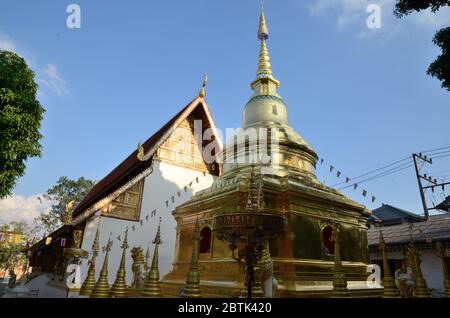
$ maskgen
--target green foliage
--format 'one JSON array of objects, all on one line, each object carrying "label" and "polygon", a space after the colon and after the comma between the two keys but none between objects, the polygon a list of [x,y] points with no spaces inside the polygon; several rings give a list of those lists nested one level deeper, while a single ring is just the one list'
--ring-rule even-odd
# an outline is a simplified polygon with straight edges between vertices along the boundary
[{"label": "green foliage", "polygon": [[445,88],[450,91],[450,26],[437,32],[433,40],[434,43],[442,49],[442,54],[438,56],[436,60],[429,66],[427,73],[428,74],[440,80],[443,88]]},{"label": "green foliage", "polygon": [[[1,241],[0,239],[0,269],[7,270],[8,268],[23,264],[25,260],[25,256],[20,252],[24,247],[22,242],[16,242],[14,239],[14,234],[22,234],[27,235],[28,227],[26,223],[13,221],[8,224],[4,224],[0,225],[0,233],[4,233]],[[8,236],[5,234],[7,233],[11,234]]]},{"label": "green foliage", "polygon": [[37,89],[38,87],[34,80],[34,72],[29,69],[24,59],[11,52],[0,50],[0,199],[10,195],[16,183],[18,178],[24,175],[26,166],[26,160],[31,157],[36,157],[41,155],[41,146],[39,142],[42,136],[39,131],[40,125],[43,117],[44,109],[36,98]]},{"label": "green foliage", "polygon": [[[439,46],[442,50],[442,54],[438,56],[434,62],[428,67],[427,74],[440,80],[442,87],[450,91],[450,28],[448,27],[438,31],[435,35],[433,41],[435,45]],[[438,11],[441,7],[450,6],[450,0],[397,0],[394,12],[398,18],[407,15],[415,11],[418,12],[422,10],[431,9],[432,13]]]},{"label": "green foliage", "polygon": [[450,5],[450,0],[398,0],[396,4],[394,13],[399,17],[410,14],[414,11],[418,11],[425,10],[431,8],[432,12],[436,12],[438,10],[443,6]]},{"label": "green foliage", "polygon": [[67,224],[70,220],[73,208],[85,197],[95,184],[95,181],[89,180],[81,177],[76,180],[72,180],[62,175],[53,187],[47,190],[46,194],[42,196],[41,200],[45,200],[53,204],[48,214],[43,214],[36,219],[36,226],[38,230],[48,233],[52,232],[64,224]]}]

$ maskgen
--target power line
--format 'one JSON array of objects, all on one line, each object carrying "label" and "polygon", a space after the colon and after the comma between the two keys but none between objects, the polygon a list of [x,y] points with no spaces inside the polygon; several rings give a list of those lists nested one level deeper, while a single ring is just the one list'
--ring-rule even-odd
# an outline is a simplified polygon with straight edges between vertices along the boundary
[{"label": "power line", "polygon": [[450,145],[446,145],[448,146],[443,146],[441,147],[428,150],[423,151],[420,153],[427,153],[434,152],[439,150],[448,149],[450,148]]},{"label": "power line", "polygon": [[339,189],[340,190],[355,186],[355,185],[359,185],[363,183],[378,179],[391,174],[404,170],[413,166],[413,164],[408,162],[401,165],[383,172],[365,179],[346,186]]},{"label": "power line", "polygon": [[[405,158],[401,159],[393,162],[389,164],[385,165],[381,167],[370,171],[354,177],[349,178],[349,179],[347,182],[343,181],[333,185],[331,186],[334,187],[341,184],[346,183],[351,180],[354,181],[356,180],[374,173],[380,171],[397,164],[402,162],[406,160],[410,160],[409,156]],[[399,168],[401,166],[400,164]]]}]

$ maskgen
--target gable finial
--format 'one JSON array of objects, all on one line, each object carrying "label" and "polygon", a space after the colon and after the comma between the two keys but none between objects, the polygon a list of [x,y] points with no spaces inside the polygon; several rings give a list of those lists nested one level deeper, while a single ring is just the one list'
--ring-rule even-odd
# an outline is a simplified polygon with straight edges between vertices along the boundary
[{"label": "gable finial", "polygon": [[204,98],[206,95],[205,87],[206,87],[208,79],[207,74],[205,74],[204,77],[203,84],[199,93],[199,97]]}]

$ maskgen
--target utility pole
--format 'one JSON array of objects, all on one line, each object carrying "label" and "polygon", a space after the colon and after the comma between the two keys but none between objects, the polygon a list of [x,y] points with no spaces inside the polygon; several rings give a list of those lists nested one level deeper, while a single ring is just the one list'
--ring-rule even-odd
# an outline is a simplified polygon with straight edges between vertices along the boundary
[{"label": "utility pole", "polygon": [[412,155],[415,168],[416,175],[419,187],[424,213],[425,217],[428,222],[429,218],[429,209],[428,209],[425,197],[425,192],[424,194],[425,189],[423,185],[422,184],[422,179],[435,185],[437,185],[436,180],[431,179],[431,176],[423,175],[420,174],[418,163],[418,160],[421,160],[426,163],[432,164],[432,159],[419,153],[420,154],[414,154]]}]

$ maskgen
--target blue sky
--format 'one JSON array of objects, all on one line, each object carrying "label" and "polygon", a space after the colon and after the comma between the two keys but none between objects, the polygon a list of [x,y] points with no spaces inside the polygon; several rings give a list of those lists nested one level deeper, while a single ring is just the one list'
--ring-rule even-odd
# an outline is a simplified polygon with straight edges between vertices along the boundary
[{"label": "blue sky", "polygon": [[[251,93],[249,83],[254,79],[259,47],[256,35],[259,16],[259,1],[236,1],[177,0],[157,1],[42,0],[38,1],[0,0],[0,48],[13,50],[24,56],[36,74],[40,85],[39,98],[46,110],[42,128],[43,157],[29,160],[26,173],[14,190],[15,196],[0,202],[3,220],[10,220],[13,214],[26,218],[46,210],[37,203],[36,196],[46,191],[62,174],[76,179],[80,176],[100,180],[136,148],[137,143],[149,137],[198,93],[204,72],[208,74],[207,99],[217,126],[222,129],[241,126],[241,113]],[[290,123],[326,161],[318,169],[318,177],[330,186],[343,180],[332,177],[337,170],[350,177],[424,150],[449,145],[450,93],[441,89],[439,81],[426,75],[426,69],[440,52],[431,42],[436,30],[450,24],[450,10],[443,10],[436,15],[426,12],[397,20],[392,13],[392,0],[320,0],[314,1],[286,0],[280,1],[268,0],[264,3],[270,35],[268,43],[274,74],[281,83],[280,92],[288,106]],[[345,190],[350,197],[373,208],[385,202],[416,212],[422,210],[413,167],[397,173],[361,185],[358,191]],[[69,29],[66,25],[66,6],[75,2],[81,7],[81,29]],[[373,3],[381,6],[382,29],[368,29],[366,6]],[[438,159],[427,170],[450,178],[450,161],[447,157]],[[372,205],[370,198],[361,196],[362,188],[378,198]],[[332,174],[328,173],[330,164],[336,167]]]}]

